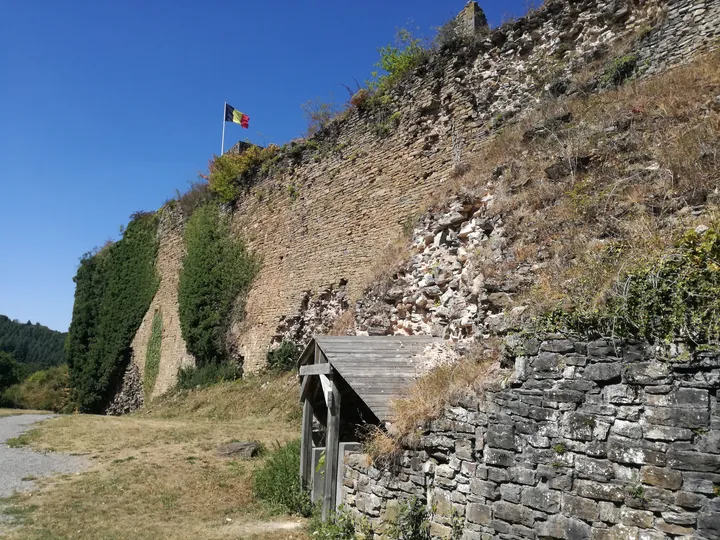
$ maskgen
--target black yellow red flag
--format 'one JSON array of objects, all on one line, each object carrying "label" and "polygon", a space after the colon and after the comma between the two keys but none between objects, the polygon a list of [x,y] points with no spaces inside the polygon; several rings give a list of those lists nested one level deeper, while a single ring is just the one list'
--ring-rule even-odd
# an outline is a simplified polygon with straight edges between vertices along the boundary
[{"label": "black yellow red flag", "polygon": [[237,110],[228,104],[226,102],[225,107],[225,121],[240,124],[243,128],[248,129],[249,127],[249,116]]}]

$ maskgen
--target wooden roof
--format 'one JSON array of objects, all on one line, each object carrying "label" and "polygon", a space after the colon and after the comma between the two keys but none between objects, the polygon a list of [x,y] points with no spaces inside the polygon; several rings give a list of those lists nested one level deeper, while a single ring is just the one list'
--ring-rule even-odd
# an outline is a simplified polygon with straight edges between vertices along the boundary
[{"label": "wooden roof", "polygon": [[305,350],[299,361],[300,366],[315,363],[315,345],[319,348],[325,359],[357,395],[381,421],[392,420],[390,401],[403,395],[418,376],[418,367],[422,354],[428,346],[442,340],[428,336],[382,336],[378,337],[356,336],[316,336]]}]

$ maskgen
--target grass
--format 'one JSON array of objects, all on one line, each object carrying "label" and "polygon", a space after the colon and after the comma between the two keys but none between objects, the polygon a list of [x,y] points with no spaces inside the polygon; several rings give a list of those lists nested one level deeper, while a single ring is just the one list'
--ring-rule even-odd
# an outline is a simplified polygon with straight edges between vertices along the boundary
[{"label": "grass", "polygon": [[405,397],[394,400],[391,404],[394,418],[389,430],[371,429],[364,442],[366,452],[374,459],[393,454],[423,432],[428,422],[439,417],[443,409],[462,396],[469,394],[477,396],[489,385],[499,382],[506,374],[499,367],[499,350],[494,341],[490,340],[485,349],[479,345],[472,348],[458,361],[448,364],[440,365],[423,376],[409,389]]},{"label": "grass", "polygon": [[31,414],[53,414],[49,411],[36,410],[20,409],[14,409],[0,408],[0,418],[4,417],[20,415]]},{"label": "grass", "polygon": [[[183,392],[153,402],[153,409],[123,417],[73,415],[56,418],[23,436],[23,442],[33,449],[61,451],[89,456],[93,464],[85,473],[38,480],[39,490],[30,494],[20,494],[0,502],[4,514],[12,515],[18,526],[6,534],[7,540],[119,540],[247,538],[265,539],[304,538],[302,531],[294,527],[297,520],[275,516],[269,508],[255,500],[252,493],[252,474],[265,458],[243,461],[229,460],[215,456],[215,447],[230,440],[256,440],[267,446],[288,441],[299,434],[299,423],[288,413],[290,401],[297,401],[297,387],[292,387],[288,377],[268,377],[191,392]],[[216,399],[228,409],[221,412],[209,403]],[[279,395],[290,395],[284,402]]]}]

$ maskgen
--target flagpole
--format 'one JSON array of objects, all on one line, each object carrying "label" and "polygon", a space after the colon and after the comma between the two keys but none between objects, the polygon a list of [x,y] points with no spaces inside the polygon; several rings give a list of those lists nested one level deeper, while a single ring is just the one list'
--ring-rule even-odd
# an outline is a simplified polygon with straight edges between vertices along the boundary
[{"label": "flagpole", "polygon": [[220,155],[221,157],[224,153],[224,148],[225,128],[226,124],[225,117],[225,113],[227,105],[227,101],[225,101],[223,109],[223,125],[222,132],[221,151]]}]

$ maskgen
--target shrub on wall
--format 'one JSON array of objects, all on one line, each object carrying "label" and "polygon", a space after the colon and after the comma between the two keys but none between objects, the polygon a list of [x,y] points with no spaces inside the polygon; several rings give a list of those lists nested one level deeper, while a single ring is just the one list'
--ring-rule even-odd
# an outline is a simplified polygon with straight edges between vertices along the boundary
[{"label": "shrub on wall", "polygon": [[138,213],[133,216],[120,241],[105,247],[98,252],[86,254],[81,261],[75,279],[76,287],[72,321],[66,343],[66,348],[73,401],[80,411],[98,413],[107,403],[130,359],[132,339],[137,331],[157,289],[159,282],[155,269],[157,246],[157,220],[154,214]]},{"label": "shrub on wall", "polygon": [[283,341],[279,347],[267,353],[267,365],[270,370],[280,372],[293,370],[296,366],[296,362],[301,352],[301,349],[291,341]]},{"label": "shrub on wall", "polygon": [[229,355],[226,343],[226,335],[237,299],[242,299],[247,292],[258,267],[257,262],[247,250],[243,242],[231,235],[229,217],[223,214],[216,205],[208,204],[196,210],[186,225],[184,236],[186,251],[180,276],[178,293],[180,326],[189,352],[194,355],[199,367],[211,364],[221,364],[227,362]]},{"label": "shrub on wall", "polygon": [[152,393],[159,370],[162,344],[162,315],[159,310],[154,313],[152,324],[151,333],[148,342],[145,363],[143,386],[144,388],[145,400],[148,401]]},{"label": "shrub on wall", "polygon": [[279,148],[275,145],[270,145],[265,148],[253,145],[240,153],[226,153],[211,160],[208,166],[208,174],[200,176],[208,181],[208,189],[218,197],[221,202],[228,203],[235,201],[244,189],[248,189],[252,185],[254,177],[260,170],[263,164],[270,161],[278,152]]}]

